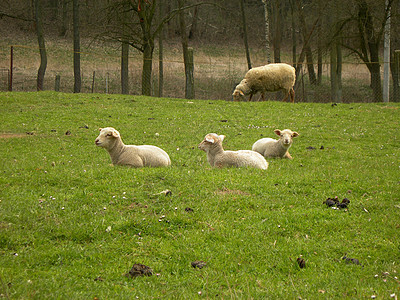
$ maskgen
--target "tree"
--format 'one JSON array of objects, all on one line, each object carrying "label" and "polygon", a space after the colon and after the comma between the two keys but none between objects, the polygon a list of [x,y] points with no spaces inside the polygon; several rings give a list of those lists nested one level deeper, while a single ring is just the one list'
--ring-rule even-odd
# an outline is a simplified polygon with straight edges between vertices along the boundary
[{"label": "tree", "polygon": [[391,30],[391,34],[390,36],[391,40],[390,44],[391,44],[390,63],[393,85],[393,89],[392,102],[400,102],[400,84],[399,86],[400,80],[400,34],[398,29],[400,25],[399,17],[400,11],[400,1],[396,1],[398,2],[393,3],[391,16],[392,15],[391,21],[392,23]]},{"label": "tree", "polygon": [[74,93],[80,93],[81,91],[81,84],[80,61],[80,40],[79,17],[79,0],[73,0],[73,58],[74,80]]},{"label": "tree", "polygon": [[[211,3],[202,2],[178,8],[168,10],[162,17],[155,17],[156,9],[159,5],[159,2],[164,0],[121,0],[113,1],[108,8],[108,20],[104,22],[105,26],[104,30],[101,34],[109,39],[120,42],[125,41],[132,47],[143,54],[142,77],[142,95],[151,96],[152,87],[151,83],[153,55],[155,43],[155,39],[159,34],[166,23],[175,17],[180,10],[185,10],[199,5]],[[121,17],[125,12],[130,14],[129,22]],[[128,33],[123,31],[120,26],[125,26],[129,29]]]},{"label": "tree", "polygon": [[[316,84],[316,78],[313,61],[313,57],[310,44],[309,41],[311,37],[312,32],[313,32],[315,27],[309,32],[305,21],[304,12],[304,7],[301,5],[300,0],[296,0],[298,9],[299,22],[304,43],[303,47],[304,51],[307,61],[307,66],[309,78],[311,84]],[[317,23],[314,24],[317,25]]]},{"label": "tree", "polygon": [[47,55],[45,45],[45,40],[43,35],[43,31],[42,12],[40,0],[35,0],[34,3],[34,14],[36,26],[36,30],[37,36],[40,55],[40,65],[38,70],[37,79],[37,90],[39,91],[43,90],[43,85],[47,64]]},{"label": "tree", "polygon": [[[383,98],[382,95],[382,89],[379,56],[379,51],[383,38],[385,26],[391,6],[394,0],[389,0],[385,6],[382,0],[373,4],[369,3],[365,0],[358,0],[357,3],[356,15],[352,16],[343,22],[342,26],[344,27],[348,22],[352,22],[355,24],[358,41],[358,48],[348,41],[344,46],[345,47],[357,55],[365,63],[370,73],[371,85],[375,102],[381,102]],[[378,20],[379,25],[376,25],[376,20]],[[379,17],[379,11],[381,14]]]},{"label": "tree", "polygon": [[178,0],[179,12],[179,20],[180,26],[181,40],[183,51],[185,70],[185,76],[186,80],[185,87],[185,99],[194,99],[194,88],[193,65],[193,52],[189,51],[188,44],[188,37],[186,33],[186,27],[185,23],[184,12],[182,9],[184,4],[184,0]]},{"label": "tree", "polygon": [[[122,44],[121,49],[121,90],[122,94],[129,94],[129,44],[127,40],[123,39],[121,43]],[[123,32],[127,32],[126,24],[124,21],[123,28]],[[123,14],[123,18],[125,19],[127,18],[126,14],[127,13]],[[126,34],[123,35],[126,36]]]},{"label": "tree", "polygon": [[242,19],[242,23],[244,42],[246,55],[248,67],[248,69],[251,69],[252,67],[249,49],[247,33],[247,27],[245,11],[244,6],[244,0],[240,0],[240,4]]},{"label": "tree", "polygon": [[267,0],[262,0],[264,7],[264,21],[265,29],[264,33],[265,37],[265,42],[267,61],[269,63],[271,63],[270,48],[270,41],[269,34],[270,36],[269,29],[269,21]]}]

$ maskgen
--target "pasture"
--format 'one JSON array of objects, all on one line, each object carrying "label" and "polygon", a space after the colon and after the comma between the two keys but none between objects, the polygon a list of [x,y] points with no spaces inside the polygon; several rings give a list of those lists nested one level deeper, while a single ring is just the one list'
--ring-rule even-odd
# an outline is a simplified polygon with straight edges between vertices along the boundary
[{"label": "pasture", "polygon": [[[8,299],[67,299],[236,298],[331,299],[376,297],[382,299],[399,296],[400,270],[400,116],[398,103],[362,103],[342,104],[262,102],[244,103],[215,100],[192,100],[125,95],[69,94],[50,92],[0,93],[0,151],[1,155],[0,196],[0,297]],[[252,144],[261,137],[273,137],[275,128],[289,128],[299,133],[290,150],[293,160],[269,159],[269,170],[247,169],[214,169],[209,166],[205,153],[196,148],[206,134],[212,132],[225,135],[224,150],[251,149]],[[172,162],[172,167],[138,169],[112,166],[108,153],[94,144],[99,127],[116,127],[126,144],[152,144],[167,150]],[[125,275],[136,262],[152,268],[152,276],[130,278]],[[332,209],[323,204],[327,197],[349,198],[348,209]],[[191,266],[193,261],[204,261],[207,265],[200,269]],[[301,257],[306,267],[300,268],[296,260]],[[358,259],[360,265],[344,258]]]}]

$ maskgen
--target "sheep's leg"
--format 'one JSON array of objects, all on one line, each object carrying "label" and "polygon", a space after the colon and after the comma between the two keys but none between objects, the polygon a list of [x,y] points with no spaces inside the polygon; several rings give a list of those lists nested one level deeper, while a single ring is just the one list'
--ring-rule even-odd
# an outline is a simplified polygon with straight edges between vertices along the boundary
[{"label": "sheep's leg", "polygon": [[289,94],[290,92],[291,103],[294,103],[295,93],[293,88],[291,88]]},{"label": "sheep's leg", "polygon": [[288,151],[287,151],[283,157],[283,158],[292,159],[293,159],[291,155],[290,155]]},{"label": "sheep's leg", "polygon": [[250,103],[253,96],[253,93],[251,93],[249,98],[248,100]]},{"label": "sheep's leg", "polygon": [[287,102],[289,95],[290,91],[289,93],[286,93],[286,95],[284,99],[281,101],[286,102]]},{"label": "sheep's leg", "polygon": [[265,95],[266,94],[262,93],[261,94],[262,101],[267,101],[265,99]]}]

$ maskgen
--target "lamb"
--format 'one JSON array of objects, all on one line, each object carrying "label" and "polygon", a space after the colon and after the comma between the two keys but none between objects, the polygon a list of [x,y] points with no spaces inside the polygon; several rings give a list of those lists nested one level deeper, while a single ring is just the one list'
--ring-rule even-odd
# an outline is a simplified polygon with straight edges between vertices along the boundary
[{"label": "lamb", "polygon": [[261,154],[265,157],[281,158],[285,158],[292,159],[292,157],[289,153],[288,150],[291,146],[293,142],[293,138],[299,136],[298,132],[294,132],[289,129],[281,130],[277,129],[273,131],[281,138],[277,140],[270,138],[264,138],[257,141],[252,145],[252,150],[257,152]]},{"label": "lamb", "polygon": [[252,167],[260,169],[268,169],[268,163],[262,155],[256,152],[250,150],[228,151],[224,151],[222,146],[222,142],[226,136],[222,135],[218,135],[214,133],[210,133],[205,136],[203,141],[198,145],[199,148],[207,153],[207,157],[209,164],[213,167]]},{"label": "lamb", "polygon": [[125,145],[122,140],[118,131],[110,126],[105,128],[100,128],[100,133],[95,142],[96,145],[105,149],[109,152],[113,165],[125,165],[138,168],[143,167],[162,167],[172,165],[168,154],[162,149],[158,147],[150,145],[142,145],[138,146],[134,145]]},{"label": "lamb", "polygon": [[286,102],[290,94],[292,104],[294,101],[294,95],[295,95],[293,87],[294,86],[296,77],[295,72],[295,68],[285,63],[276,63],[250,69],[246,74],[244,78],[236,87],[232,95],[234,101],[240,101],[242,97],[250,94],[249,101],[251,101],[252,97],[259,91],[263,100],[265,100],[265,92],[275,92],[281,90],[285,91],[285,98],[282,100]]}]

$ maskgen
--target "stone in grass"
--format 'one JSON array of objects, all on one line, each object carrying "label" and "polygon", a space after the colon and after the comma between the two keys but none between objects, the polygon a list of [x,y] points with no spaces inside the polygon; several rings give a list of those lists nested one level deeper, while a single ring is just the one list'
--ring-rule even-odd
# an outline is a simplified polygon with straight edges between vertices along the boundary
[{"label": "stone in grass", "polygon": [[191,262],[191,266],[194,268],[198,268],[201,269],[206,266],[207,263],[203,261],[193,261],[195,262]]},{"label": "stone in grass", "polygon": [[145,265],[141,264],[134,264],[130,271],[124,275],[127,277],[134,278],[134,277],[145,276],[151,276],[152,274],[152,269],[149,267]]}]

